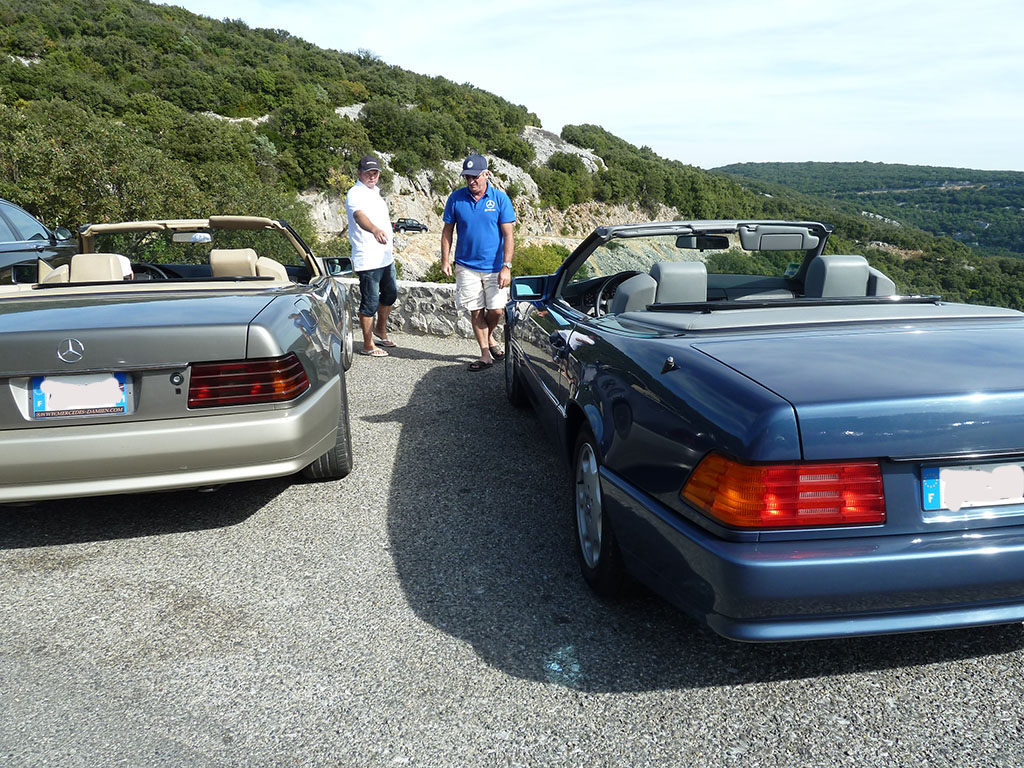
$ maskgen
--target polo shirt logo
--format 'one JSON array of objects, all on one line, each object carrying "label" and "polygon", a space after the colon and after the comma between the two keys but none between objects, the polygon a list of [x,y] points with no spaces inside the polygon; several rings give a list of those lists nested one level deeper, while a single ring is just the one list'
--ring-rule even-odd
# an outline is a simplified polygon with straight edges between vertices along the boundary
[{"label": "polo shirt logo", "polygon": [[496,209],[496,202],[492,199],[488,199],[485,205],[485,210],[492,211]]}]

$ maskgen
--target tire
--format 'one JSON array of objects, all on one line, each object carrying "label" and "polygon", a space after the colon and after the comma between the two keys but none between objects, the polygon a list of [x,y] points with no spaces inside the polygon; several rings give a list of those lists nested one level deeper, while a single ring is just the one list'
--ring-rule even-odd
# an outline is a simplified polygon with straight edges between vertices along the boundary
[{"label": "tire", "polygon": [[346,303],[343,308],[344,316],[342,322],[342,339],[341,364],[344,371],[348,371],[351,367],[354,359],[354,337],[352,316]]},{"label": "tire", "polygon": [[504,370],[506,397],[510,404],[518,408],[526,407],[528,401],[524,391],[518,362],[510,344],[511,334],[506,323],[504,345],[505,343]]},{"label": "tire", "polygon": [[334,447],[302,470],[302,475],[307,479],[316,481],[333,480],[344,478],[350,473],[353,465],[352,459],[351,436],[345,375],[341,372],[340,381],[340,400],[336,443]]},{"label": "tire", "polygon": [[615,535],[604,508],[600,480],[601,460],[596,441],[585,427],[578,436],[574,452],[573,473],[573,507],[576,536],[576,552],[582,576],[594,592],[602,598],[613,599],[623,596],[629,583]]}]

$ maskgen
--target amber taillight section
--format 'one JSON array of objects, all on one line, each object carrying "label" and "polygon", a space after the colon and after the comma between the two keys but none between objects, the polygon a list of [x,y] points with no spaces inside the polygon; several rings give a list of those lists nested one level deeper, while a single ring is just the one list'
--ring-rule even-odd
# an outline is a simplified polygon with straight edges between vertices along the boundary
[{"label": "amber taillight section", "polygon": [[745,529],[876,524],[885,522],[885,506],[881,472],[878,462],[868,461],[833,463],[790,463],[755,465],[742,464],[718,454],[710,454],[695,468],[679,495],[693,506],[726,525]]},{"label": "amber taillight section", "polygon": [[308,378],[297,356],[293,352],[282,357],[261,359],[199,363],[192,364],[187,407],[194,408],[279,402],[291,400],[305,392],[310,387]]}]

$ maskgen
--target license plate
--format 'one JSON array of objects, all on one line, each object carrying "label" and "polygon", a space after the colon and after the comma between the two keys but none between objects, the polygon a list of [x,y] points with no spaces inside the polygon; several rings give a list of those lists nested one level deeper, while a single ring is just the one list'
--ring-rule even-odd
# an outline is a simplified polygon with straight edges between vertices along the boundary
[{"label": "license plate", "polygon": [[32,378],[32,417],[38,419],[58,417],[96,415],[116,415],[130,413],[132,401],[128,375],[122,372],[110,373],[36,377]]},{"label": "license plate", "polygon": [[925,511],[948,510],[955,512],[969,508],[1024,504],[1024,466],[1017,463],[922,468],[922,497]]}]

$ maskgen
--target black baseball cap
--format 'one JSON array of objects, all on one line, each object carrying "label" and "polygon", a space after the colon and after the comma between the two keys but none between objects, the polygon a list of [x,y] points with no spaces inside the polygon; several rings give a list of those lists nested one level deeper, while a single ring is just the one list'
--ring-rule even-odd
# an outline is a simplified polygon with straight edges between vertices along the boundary
[{"label": "black baseball cap", "polygon": [[365,155],[359,161],[358,166],[358,170],[360,173],[368,171],[376,171],[380,172],[381,168],[378,160],[375,156],[369,155]]},{"label": "black baseball cap", "polygon": [[486,158],[478,154],[470,154],[464,161],[461,176],[476,176],[487,170],[488,166]]}]

